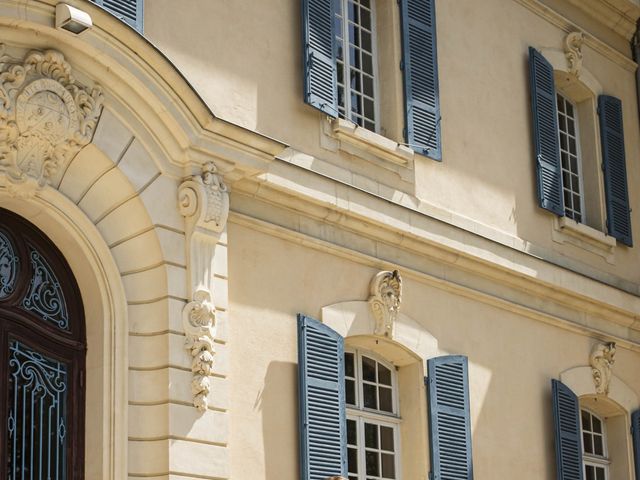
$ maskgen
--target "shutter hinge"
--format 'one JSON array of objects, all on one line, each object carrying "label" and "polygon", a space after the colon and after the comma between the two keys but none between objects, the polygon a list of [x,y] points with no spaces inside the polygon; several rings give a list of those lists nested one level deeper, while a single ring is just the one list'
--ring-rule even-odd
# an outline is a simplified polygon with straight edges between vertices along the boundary
[{"label": "shutter hinge", "polygon": [[605,165],[603,161],[601,164],[601,169],[604,173],[605,169]]},{"label": "shutter hinge", "polygon": [[434,480],[434,475],[433,471],[430,471],[428,476],[429,478],[429,480]]},{"label": "shutter hinge", "polygon": [[404,71],[404,60],[401,60],[400,63],[400,70],[403,71]]},{"label": "shutter hinge", "polygon": [[408,141],[408,135],[407,128],[405,127],[403,127],[402,133],[404,138]]},{"label": "shutter hinge", "polygon": [[424,377],[424,383],[427,387],[428,386],[430,379],[429,377]]}]

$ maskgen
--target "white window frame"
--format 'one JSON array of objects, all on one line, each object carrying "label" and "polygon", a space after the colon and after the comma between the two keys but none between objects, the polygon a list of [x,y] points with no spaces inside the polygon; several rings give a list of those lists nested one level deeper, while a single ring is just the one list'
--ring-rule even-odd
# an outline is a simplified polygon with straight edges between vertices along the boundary
[{"label": "white window frame", "polygon": [[[366,460],[365,433],[364,423],[369,423],[392,428],[394,433],[394,446],[395,480],[401,480],[402,476],[401,469],[401,461],[400,428],[402,419],[399,415],[397,373],[394,366],[382,359],[377,355],[368,351],[345,347],[345,354],[350,353],[354,355],[354,364],[356,405],[346,404],[346,418],[356,422],[357,426],[358,480],[364,480],[372,477],[366,475]],[[361,365],[363,356],[372,359],[390,370],[391,374],[392,406],[392,413],[363,407],[363,388],[364,384]]]},{"label": "white window frame", "polygon": [[[345,111],[344,118],[354,123],[351,116],[351,90],[349,79],[349,71],[351,67],[351,62],[348,33],[349,23],[347,11],[348,5],[350,0],[336,0],[339,1],[342,14],[342,30],[343,68],[343,78],[337,80],[344,85],[344,107]],[[377,43],[377,35],[376,0],[370,0],[371,24],[371,38],[372,46],[371,50],[372,62],[373,92],[374,116],[373,124],[375,133],[379,133],[380,125],[379,77]],[[372,121],[364,117],[364,110],[360,115],[367,121]],[[363,97],[363,92],[358,93]],[[367,128],[362,124],[362,128]]]},{"label": "white window frame", "polygon": [[[575,132],[576,152],[577,172],[580,191],[579,193],[580,203],[580,221],[571,216],[567,216],[579,223],[585,224],[587,219],[585,204],[585,195],[583,175],[583,169],[581,148],[580,129],[578,114],[578,106],[571,98],[563,93],[558,91],[556,95],[560,97],[567,103],[571,105],[573,109],[573,115],[572,119],[574,123]],[[560,115],[567,117],[566,112],[566,108],[564,113],[560,113],[560,108],[558,107],[557,117],[558,125],[558,144],[562,158],[562,152],[561,132],[568,136],[568,131],[561,131],[559,120]],[[564,183],[562,163],[561,157],[561,175],[563,200],[565,187]],[[573,195],[573,190],[569,189]],[[565,206],[565,216],[566,214],[566,204]]]},{"label": "white window frame", "polygon": [[[586,467],[591,466],[603,468],[605,475],[605,480],[609,480],[609,467],[611,462],[608,455],[607,433],[606,426],[606,422],[604,418],[588,409],[589,408],[580,407],[580,428],[581,438],[583,445],[583,473],[585,480],[586,480]],[[582,413],[583,411],[596,418],[601,422],[602,428],[603,455],[602,456],[586,453],[584,446],[584,434],[585,432],[593,436],[593,430],[584,430],[582,420]]]}]

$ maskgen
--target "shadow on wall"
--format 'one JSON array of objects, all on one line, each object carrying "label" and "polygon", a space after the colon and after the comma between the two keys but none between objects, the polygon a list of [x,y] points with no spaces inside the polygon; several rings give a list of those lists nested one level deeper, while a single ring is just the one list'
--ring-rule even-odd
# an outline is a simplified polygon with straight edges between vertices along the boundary
[{"label": "shadow on wall", "polygon": [[254,408],[261,412],[264,447],[265,480],[279,480],[285,478],[297,478],[299,469],[298,460],[298,403],[297,380],[297,364],[290,362],[271,362],[268,367],[262,391],[258,395]]}]

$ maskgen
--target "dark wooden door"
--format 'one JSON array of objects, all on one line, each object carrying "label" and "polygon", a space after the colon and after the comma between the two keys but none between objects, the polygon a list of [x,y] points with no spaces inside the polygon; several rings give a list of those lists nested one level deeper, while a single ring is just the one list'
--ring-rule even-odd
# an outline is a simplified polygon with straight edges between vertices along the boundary
[{"label": "dark wooden door", "polygon": [[0,453],[5,460],[0,465],[0,477],[12,480],[75,480],[84,478],[84,384],[86,344],[82,301],[78,286],[68,265],[61,253],[43,233],[24,219],[4,209],[0,209],[0,414]]}]

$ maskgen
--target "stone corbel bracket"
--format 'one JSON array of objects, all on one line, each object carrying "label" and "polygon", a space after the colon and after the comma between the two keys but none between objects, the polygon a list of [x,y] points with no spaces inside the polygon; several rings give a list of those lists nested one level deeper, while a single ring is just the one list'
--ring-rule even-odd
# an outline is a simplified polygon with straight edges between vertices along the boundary
[{"label": "stone corbel bracket", "polygon": [[193,377],[191,386],[194,406],[203,412],[208,408],[207,397],[211,390],[210,377],[213,372],[214,356],[214,341],[216,333],[216,317],[213,293],[214,260],[217,243],[226,226],[229,208],[229,199],[228,190],[213,163],[207,163],[202,169],[202,173],[191,177],[180,185],[178,192],[179,209],[185,220],[186,249],[189,303],[183,308],[182,317],[186,338],[185,347],[192,357],[192,369]]},{"label": "stone corbel bracket", "polygon": [[76,82],[70,65],[61,53],[54,50],[30,51],[22,58],[14,58],[6,53],[6,47],[0,43],[0,186],[6,187],[10,194],[22,197],[30,197],[51,180],[57,170],[71,161],[81,148],[91,142],[94,132],[102,111],[103,97],[100,87],[86,88]]},{"label": "stone corbel bracket", "polygon": [[571,32],[565,37],[564,46],[565,55],[567,62],[568,72],[577,77],[581,75],[583,57],[582,50],[582,46],[585,40],[583,32]]},{"label": "stone corbel bracket", "polygon": [[612,367],[615,362],[616,345],[613,341],[606,343],[599,343],[595,345],[590,356],[590,363],[594,382],[597,394],[605,395],[609,395],[609,389],[612,376]]},{"label": "stone corbel bracket", "polygon": [[370,296],[368,300],[372,314],[375,320],[375,327],[374,334],[378,336],[393,338],[394,326],[399,310],[401,302],[402,288],[402,280],[398,271],[382,271],[376,274],[371,281],[370,286]]}]

